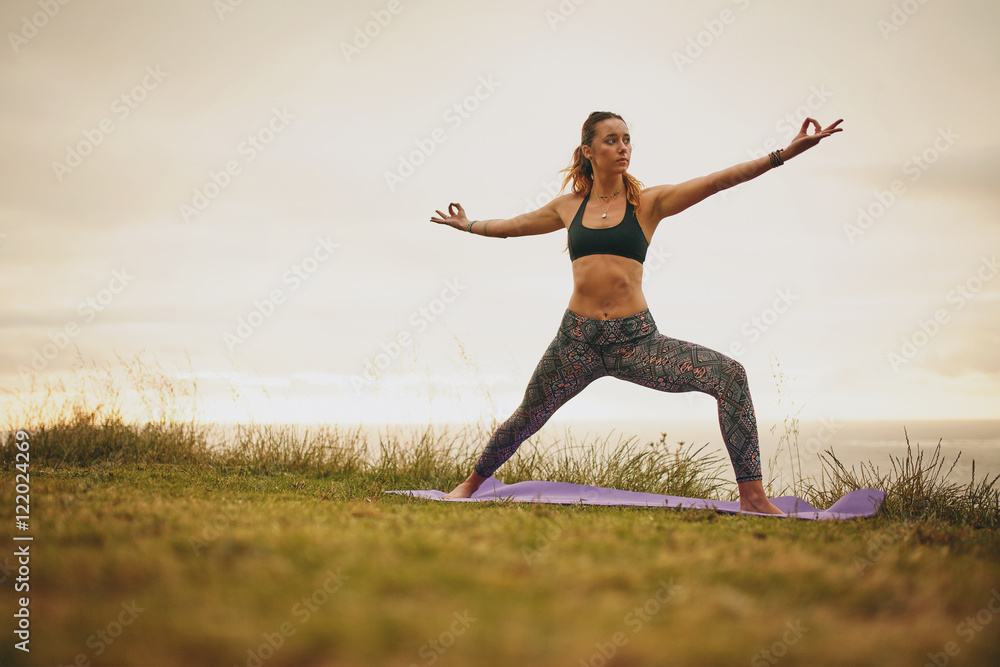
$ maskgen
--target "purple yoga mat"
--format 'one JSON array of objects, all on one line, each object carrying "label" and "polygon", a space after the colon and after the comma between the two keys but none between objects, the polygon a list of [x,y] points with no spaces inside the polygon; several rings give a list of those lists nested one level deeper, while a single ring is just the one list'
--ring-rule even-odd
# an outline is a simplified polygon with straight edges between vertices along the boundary
[{"label": "purple yoga mat", "polygon": [[[557,504],[664,507],[688,509],[711,509],[723,513],[757,515],[761,514],[740,511],[738,501],[707,500],[629,491],[559,482],[527,481],[506,485],[491,476],[470,499],[444,499],[445,492],[437,490],[398,490],[385,492],[448,502],[512,501]],[[800,498],[793,496],[774,497],[771,502],[790,517],[812,520],[837,519],[849,519],[874,516],[884,498],[885,493],[872,489],[859,489],[846,494],[826,510],[816,508]]]}]

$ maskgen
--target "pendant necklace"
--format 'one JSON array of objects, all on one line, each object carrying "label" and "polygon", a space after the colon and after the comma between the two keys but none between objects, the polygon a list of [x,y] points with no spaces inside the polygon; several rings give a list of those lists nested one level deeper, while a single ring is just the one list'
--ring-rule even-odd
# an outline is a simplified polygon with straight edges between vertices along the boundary
[{"label": "pendant necklace", "polygon": [[607,212],[612,204],[614,200],[621,191],[620,188],[614,195],[610,196],[612,199],[607,208],[604,207],[600,199],[608,199],[609,196],[604,196],[598,195],[599,200],[598,204],[602,207],[603,213],[602,218],[607,218]]}]

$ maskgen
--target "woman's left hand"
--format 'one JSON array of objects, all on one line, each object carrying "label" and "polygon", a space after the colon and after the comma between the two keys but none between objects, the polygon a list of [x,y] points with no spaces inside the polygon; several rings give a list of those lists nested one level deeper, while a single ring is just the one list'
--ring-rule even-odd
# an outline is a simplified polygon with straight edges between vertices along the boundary
[{"label": "woman's left hand", "polygon": [[[826,128],[822,128],[818,121],[812,118],[806,118],[803,123],[799,132],[792,140],[786,149],[782,150],[782,159],[788,159],[797,155],[816,145],[821,140],[837,132],[843,131],[838,126],[844,119],[839,119]],[[814,125],[816,130],[812,135],[808,133],[810,125]]]}]

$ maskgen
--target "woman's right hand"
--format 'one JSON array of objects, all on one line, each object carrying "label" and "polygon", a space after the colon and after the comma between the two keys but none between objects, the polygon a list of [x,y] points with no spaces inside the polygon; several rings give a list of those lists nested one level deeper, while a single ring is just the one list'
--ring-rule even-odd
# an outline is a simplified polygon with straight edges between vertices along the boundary
[{"label": "woman's right hand", "polygon": [[430,220],[435,223],[444,224],[463,231],[467,228],[469,221],[461,204],[457,203],[450,203],[448,209],[448,215],[436,209],[437,217],[431,217]]}]

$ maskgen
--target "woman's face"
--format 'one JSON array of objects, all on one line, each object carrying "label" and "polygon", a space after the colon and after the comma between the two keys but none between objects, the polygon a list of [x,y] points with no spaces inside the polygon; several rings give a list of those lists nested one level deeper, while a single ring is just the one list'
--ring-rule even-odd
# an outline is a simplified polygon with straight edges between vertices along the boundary
[{"label": "woman's face", "polygon": [[596,125],[596,132],[591,146],[584,146],[584,155],[590,159],[595,172],[625,173],[629,166],[632,148],[631,141],[627,125],[621,119],[611,118],[602,121]]}]

